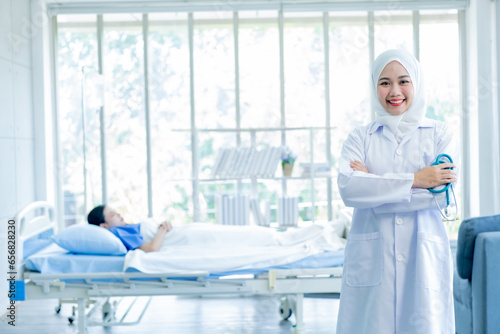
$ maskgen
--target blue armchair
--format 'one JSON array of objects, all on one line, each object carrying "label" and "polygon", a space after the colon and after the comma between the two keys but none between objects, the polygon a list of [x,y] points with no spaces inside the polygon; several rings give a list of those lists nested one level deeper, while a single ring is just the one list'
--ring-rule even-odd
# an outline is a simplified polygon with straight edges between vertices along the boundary
[{"label": "blue armchair", "polygon": [[456,334],[500,334],[500,215],[495,216],[481,217],[468,219],[462,222],[459,231],[457,246],[456,268],[453,281]]}]

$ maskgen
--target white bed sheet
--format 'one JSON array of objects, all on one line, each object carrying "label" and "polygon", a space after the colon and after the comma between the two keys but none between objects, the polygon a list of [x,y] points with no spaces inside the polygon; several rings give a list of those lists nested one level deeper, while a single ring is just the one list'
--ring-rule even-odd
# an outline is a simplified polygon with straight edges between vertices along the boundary
[{"label": "white bed sheet", "polygon": [[[194,269],[211,272],[220,272],[277,266],[297,261],[309,256],[326,251],[333,251],[345,247],[345,240],[340,238],[332,225],[314,225],[285,232],[279,232],[273,229],[255,226],[229,226],[198,223],[177,226],[166,235],[160,251],[147,253],[139,249],[128,252],[125,258],[124,271],[140,271],[146,273],[154,273],[188,271]],[[152,219],[141,223],[141,232],[146,242],[150,241],[156,232],[157,224]]]}]

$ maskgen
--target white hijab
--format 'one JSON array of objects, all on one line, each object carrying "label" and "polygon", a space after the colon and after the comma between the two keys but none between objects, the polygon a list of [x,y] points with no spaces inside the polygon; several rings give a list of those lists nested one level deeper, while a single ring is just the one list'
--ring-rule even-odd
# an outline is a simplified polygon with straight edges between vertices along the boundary
[{"label": "white hijab", "polygon": [[[384,52],[377,57],[373,64],[372,81],[375,94],[375,106],[376,120],[382,124],[387,125],[395,136],[398,142],[409,133],[416,129],[425,116],[426,110],[426,100],[423,75],[419,62],[407,51],[396,49],[392,49]],[[413,101],[410,107],[407,111],[400,115],[395,116],[386,111],[379,101],[377,95],[377,86],[380,75],[385,66],[392,61],[398,61],[408,72],[412,82],[414,91]]]}]

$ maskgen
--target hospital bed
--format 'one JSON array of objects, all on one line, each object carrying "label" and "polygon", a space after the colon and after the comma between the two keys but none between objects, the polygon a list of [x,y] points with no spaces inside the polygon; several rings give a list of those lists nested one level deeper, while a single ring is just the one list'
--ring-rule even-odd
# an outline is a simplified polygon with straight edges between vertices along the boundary
[{"label": "hospital bed", "polygon": [[[197,270],[156,274],[137,272],[122,272],[124,256],[97,256],[72,254],[39,237],[51,231],[58,232],[53,206],[45,202],[35,202],[21,211],[16,217],[17,273],[19,290],[24,289],[25,300],[40,299],[54,299],[75,301],[76,317],[79,333],[86,333],[86,326],[100,326],[133,325],[140,321],[149,303],[147,303],[136,321],[131,323],[123,321],[130,307],[120,321],[114,319],[110,301],[110,297],[143,296],[188,295],[195,296],[220,294],[247,295],[269,295],[279,297],[281,302],[279,310],[282,319],[288,319],[293,313],[295,317],[295,333],[301,333],[305,330],[303,320],[303,304],[304,294],[340,293],[342,270],[343,250],[319,254],[288,264],[277,267],[257,268],[221,273],[212,273]],[[102,321],[94,321],[96,312],[102,312]],[[31,254],[23,257],[23,250]],[[54,262],[57,268],[50,268]]]}]

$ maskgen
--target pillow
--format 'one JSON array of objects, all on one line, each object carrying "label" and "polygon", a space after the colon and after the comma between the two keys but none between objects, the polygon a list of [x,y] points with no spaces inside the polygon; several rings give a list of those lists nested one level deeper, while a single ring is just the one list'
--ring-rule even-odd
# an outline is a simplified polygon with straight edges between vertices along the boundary
[{"label": "pillow", "polygon": [[65,229],[51,238],[57,245],[69,251],[74,253],[96,255],[122,255],[127,252],[126,248],[122,242],[111,232],[101,227],[94,225],[85,223],[71,226]]}]

